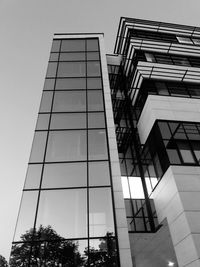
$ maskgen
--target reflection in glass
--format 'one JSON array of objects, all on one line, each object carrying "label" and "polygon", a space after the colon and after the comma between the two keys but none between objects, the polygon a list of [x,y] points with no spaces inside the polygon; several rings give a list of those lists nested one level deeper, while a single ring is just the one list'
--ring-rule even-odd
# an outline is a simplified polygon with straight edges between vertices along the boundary
[{"label": "reflection in glass", "polygon": [[45,82],[44,86],[44,90],[54,90],[55,79],[49,78],[50,79],[46,79]]},{"label": "reflection in glass", "polygon": [[112,233],[107,233],[105,238],[97,239],[90,239],[89,246],[89,253],[90,257],[89,262],[90,262],[90,266],[94,266],[98,267],[102,266],[107,267],[117,267],[118,265],[117,252],[116,241],[113,237]]},{"label": "reflection in glass", "polygon": [[100,62],[98,61],[90,61],[88,62],[87,63],[87,76],[100,76],[101,74]]},{"label": "reflection in glass", "polygon": [[59,79],[59,77],[56,81],[56,88],[54,89],[58,90],[79,89],[86,89],[86,79],[84,78],[65,78]]},{"label": "reflection in glass", "polygon": [[105,128],[105,122],[104,113],[88,113],[88,128]]},{"label": "reflection in glass", "polygon": [[90,89],[102,89],[102,85],[101,78],[95,78],[89,77],[91,78],[87,78],[87,88]]},{"label": "reflection in glass", "polygon": [[98,39],[87,39],[87,51],[98,51],[99,50],[98,43]]},{"label": "reflection in glass", "polygon": [[89,193],[89,217],[90,231],[90,235],[91,237],[100,236],[105,236],[107,232],[114,232],[113,211],[112,205],[111,190],[110,188],[90,188]]},{"label": "reflection in glass", "polygon": [[27,192],[23,192],[20,209],[18,217],[17,225],[14,238],[14,241],[18,241],[22,240],[20,239],[21,235],[25,234],[25,232],[32,228],[33,228],[35,216],[37,200],[38,195],[38,191],[25,191]]},{"label": "reflection in glass", "polygon": [[89,185],[92,186],[99,186],[110,185],[110,176],[109,165],[107,161],[99,161],[97,162],[89,162]]},{"label": "reflection in glass", "polygon": [[77,187],[86,186],[87,184],[87,167],[86,163],[82,162],[78,162],[80,163],[69,163],[49,164],[45,164],[42,182],[42,188],[52,188],[71,187]]},{"label": "reflection in glass", "polygon": [[[86,74],[85,62],[60,62],[58,66],[58,71],[57,76],[60,77],[84,77]],[[98,68],[97,65],[95,71]],[[93,76],[95,76],[94,74]]]},{"label": "reflection in glass", "polygon": [[29,164],[28,167],[24,188],[26,189],[30,189],[39,188],[41,176],[42,166],[42,164]]},{"label": "reflection in glass", "polygon": [[60,56],[59,60],[62,61],[81,61],[83,60],[84,62],[86,55],[85,57],[85,53],[80,53],[81,52],[77,53],[61,53]]},{"label": "reflection in glass", "polygon": [[48,129],[49,121],[50,114],[39,114],[38,117],[36,126],[36,130],[46,130]]},{"label": "reflection in glass", "polygon": [[45,131],[43,132],[35,132],[34,138],[33,142],[32,147],[30,158],[30,162],[41,162],[43,161],[45,148],[46,142],[47,132]]},{"label": "reflection in glass", "polygon": [[53,131],[49,133],[48,145],[47,149],[46,160],[48,162],[71,161],[86,160],[86,131],[82,130],[74,131],[69,130],[67,131]]},{"label": "reflection in glass", "polygon": [[69,39],[67,40],[62,40],[61,49],[62,53],[64,51],[70,51],[68,52],[77,51],[85,51],[85,40],[83,39],[73,39],[69,40]]},{"label": "reflection in glass", "polygon": [[49,62],[48,66],[47,71],[46,77],[51,78],[51,77],[55,77],[56,76],[57,66],[57,62]]},{"label": "reflection in glass", "polygon": [[80,111],[86,111],[86,95],[85,91],[64,91],[60,92],[56,92],[55,94],[53,108],[53,112],[61,112]]},{"label": "reflection in glass", "polygon": [[88,147],[89,159],[97,160],[106,159],[108,158],[107,149],[107,145],[106,134],[105,130],[101,129],[97,130],[89,130],[88,133]]},{"label": "reflection in glass", "polygon": [[86,128],[86,113],[60,113],[58,114],[52,114],[51,120],[51,124],[50,129],[73,129],[82,128]]},{"label": "reflection in glass", "polygon": [[98,90],[90,90],[92,91],[88,91],[88,111],[103,111],[104,107],[103,106],[103,100],[102,91]]},{"label": "reflection in glass", "polygon": [[178,147],[182,157],[184,163],[195,163],[195,161],[191,151],[191,149],[188,143],[179,141],[180,142],[177,142]]},{"label": "reflection in glass", "polygon": [[43,92],[40,106],[39,112],[50,112],[51,108],[51,107],[53,92],[48,91],[44,91],[46,92]]},{"label": "reflection in glass", "polygon": [[87,204],[86,189],[67,189],[65,190],[49,190],[41,191],[40,200],[37,218],[37,228],[42,224],[45,228],[49,225],[60,235],[64,238],[78,238],[87,237]]}]

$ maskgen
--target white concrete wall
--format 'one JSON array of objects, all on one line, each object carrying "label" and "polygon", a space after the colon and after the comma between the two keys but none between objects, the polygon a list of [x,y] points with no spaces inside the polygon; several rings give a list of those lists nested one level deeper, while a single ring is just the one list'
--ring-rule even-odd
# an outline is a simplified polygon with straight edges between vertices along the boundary
[{"label": "white concrete wall", "polygon": [[159,222],[162,222],[163,219],[167,218],[171,235],[177,258],[180,267],[200,267],[200,167],[184,166],[170,166],[153,193],[152,197],[154,200]]},{"label": "white concrete wall", "polygon": [[104,42],[103,37],[100,37],[100,47],[101,53],[102,71],[104,91],[105,104],[107,124],[108,128],[108,139],[110,151],[111,166],[112,176],[113,189],[114,193],[114,200],[117,228],[118,241],[119,247],[120,259],[121,267],[133,267],[131,256],[130,244],[129,240],[128,231],[124,201],[122,189],[120,168],[118,154],[116,139],[115,130],[112,107],[111,96],[109,84],[107,66],[104,46]]},{"label": "white concrete wall", "polygon": [[189,121],[200,122],[200,108],[199,99],[164,96],[153,95],[149,95],[147,99],[142,112],[140,118],[138,122],[138,130],[141,142],[143,145],[146,141],[156,119],[172,120]]}]

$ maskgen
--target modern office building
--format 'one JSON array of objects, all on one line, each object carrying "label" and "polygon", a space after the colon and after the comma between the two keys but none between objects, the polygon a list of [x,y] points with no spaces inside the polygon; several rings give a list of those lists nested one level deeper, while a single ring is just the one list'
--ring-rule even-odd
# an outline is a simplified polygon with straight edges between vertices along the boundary
[{"label": "modern office building", "polygon": [[121,17],[113,55],[105,55],[103,34],[55,34],[53,41],[32,148],[13,243],[10,261],[11,266],[52,266],[67,267],[77,266],[158,267],[172,266],[187,267],[200,267],[200,28],[180,25]]}]

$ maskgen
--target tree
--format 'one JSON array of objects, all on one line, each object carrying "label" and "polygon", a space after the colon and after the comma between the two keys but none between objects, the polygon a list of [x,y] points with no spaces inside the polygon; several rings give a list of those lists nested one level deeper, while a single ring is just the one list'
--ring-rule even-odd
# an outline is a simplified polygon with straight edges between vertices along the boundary
[{"label": "tree", "polygon": [[36,267],[56,267],[54,266],[63,267],[78,267],[84,266],[85,259],[81,255],[78,249],[78,243],[69,240],[65,240],[54,231],[51,226],[43,227],[45,226],[40,225],[40,227],[36,230],[31,229],[21,236],[22,243],[18,243],[14,244],[12,250],[10,260],[10,267],[25,267],[29,266]]},{"label": "tree", "polygon": [[0,256],[0,267],[8,267],[8,264],[5,258],[1,255]]}]

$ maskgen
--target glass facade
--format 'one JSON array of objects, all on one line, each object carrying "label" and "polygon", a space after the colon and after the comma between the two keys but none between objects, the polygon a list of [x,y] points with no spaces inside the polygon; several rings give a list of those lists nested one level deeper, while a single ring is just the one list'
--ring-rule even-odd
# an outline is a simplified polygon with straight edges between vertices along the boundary
[{"label": "glass facade", "polygon": [[118,266],[118,257],[113,205],[110,165],[105,117],[103,90],[99,44],[98,38],[91,39],[76,39],[54,40],[51,51],[44,88],[30,157],[20,210],[17,223],[11,255],[10,266],[114,266]]}]

